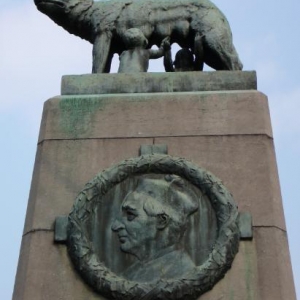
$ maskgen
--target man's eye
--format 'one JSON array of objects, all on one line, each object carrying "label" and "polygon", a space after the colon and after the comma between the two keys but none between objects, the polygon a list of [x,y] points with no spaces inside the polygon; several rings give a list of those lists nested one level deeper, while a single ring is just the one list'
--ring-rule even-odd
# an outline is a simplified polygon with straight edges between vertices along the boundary
[{"label": "man's eye", "polygon": [[127,220],[129,221],[131,221],[137,216],[131,212],[127,212]]}]

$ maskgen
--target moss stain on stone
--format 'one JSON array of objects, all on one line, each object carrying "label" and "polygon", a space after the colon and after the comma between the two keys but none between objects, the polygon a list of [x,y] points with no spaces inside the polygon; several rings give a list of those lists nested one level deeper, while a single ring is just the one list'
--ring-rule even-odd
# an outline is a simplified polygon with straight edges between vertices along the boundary
[{"label": "moss stain on stone", "polygon": [[88,133],[91,128],[91,121],[94,115],[98,110],[102,110],[106,103],[105,99],[99,99],[99,97],[83,96],[67,96],[63,97],[59,104],[60,112],[60,116],[59,120],[61,129],[66,132],[71,136],[75,138],[79,137],[80,135]]}]

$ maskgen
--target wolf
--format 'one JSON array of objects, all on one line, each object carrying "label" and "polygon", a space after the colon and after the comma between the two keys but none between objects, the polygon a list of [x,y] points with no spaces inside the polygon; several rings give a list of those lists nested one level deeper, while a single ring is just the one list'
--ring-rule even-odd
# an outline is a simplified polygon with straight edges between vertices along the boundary
[{"label": "wolf", "polygon": [[[106,0],[102,1],[84,0],[34,0],[38,10],[45,14],[70,33],[88,41],[93,44],[93,60],[92,73],[109,73],[112,59],[115,53],[120,55],[126,48],[122,38],[126,30],[132,28],[140,29],[148,41],[149,49],[154,45],[159,46],[164,38],[170,37],[170,43],[177,43],[181,48],[192,48],[199,71],[203,66],[203,62],[215,70],[242,70],[243,66],[233,45],[231,29],[225,15],[209,0]],[[201,36],[201,40],[195,36]]]}]

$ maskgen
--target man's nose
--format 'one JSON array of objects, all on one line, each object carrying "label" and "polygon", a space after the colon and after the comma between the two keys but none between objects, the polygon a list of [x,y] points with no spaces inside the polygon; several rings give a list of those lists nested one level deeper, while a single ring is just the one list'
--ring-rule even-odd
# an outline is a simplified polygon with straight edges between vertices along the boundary
[{"label": "man's nose", "polygon": [[111,227],[112,231],[117,231],[121,229],[125,228],[123,223],[121,222],[117,219],[116,218],[114,222],[113,222]]}]

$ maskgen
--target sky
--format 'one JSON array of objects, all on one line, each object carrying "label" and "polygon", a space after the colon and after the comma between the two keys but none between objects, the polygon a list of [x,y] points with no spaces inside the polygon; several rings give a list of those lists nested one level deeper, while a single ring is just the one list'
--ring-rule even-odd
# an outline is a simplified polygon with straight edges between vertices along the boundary
[{"label": "sky", "polygon": [[[16,271],[35,155],[43,104],[47,99],[60,94],[60,83],[62,75],[91,73],[91,56],[92,46],[87,42],[69,34],[36,9],[33,1],[23,0],[0,0],[0,85],[1,89],[0,100],[0,178],[2,194],[0,228],[2,228],[0,254],[0,299],[11,299]],[[214,0],[215,4],[224,12],[230,23],[236,48],[244,65],[244,70],[256,70],[258,79],[258,90],[268,95],[284,208],[295,284],[298,296],[300,299],[300,243],[299,238],[300,216],[300,200],[298,191],[300,162],[300,86],[299,82],[300,50],[299,18],[300,0]],[[151,63],[149,71],[163,71],[162,62]],[[116,72],[119,58],[115,57],[113,71]]]}]

